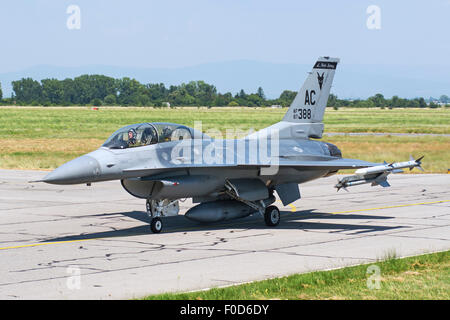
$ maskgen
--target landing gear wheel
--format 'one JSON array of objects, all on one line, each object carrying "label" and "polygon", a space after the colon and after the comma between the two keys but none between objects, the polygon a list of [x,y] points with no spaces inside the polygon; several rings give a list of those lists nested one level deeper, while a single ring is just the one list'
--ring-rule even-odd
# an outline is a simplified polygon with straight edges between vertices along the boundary
[{"label": "landing gear wheel", "polygon": [[162,220],[159,218],[153,218],[151,221],[151,229],[153,233],[160,233],[162,230],[162,225],[163,227]]},{"label": "landing gear wheel", "polygon": [[280,213],[279,209],[275,206],[270,206],[265,209],[264,218],[265,222],[267,226],[277,226],[280,222]]}]

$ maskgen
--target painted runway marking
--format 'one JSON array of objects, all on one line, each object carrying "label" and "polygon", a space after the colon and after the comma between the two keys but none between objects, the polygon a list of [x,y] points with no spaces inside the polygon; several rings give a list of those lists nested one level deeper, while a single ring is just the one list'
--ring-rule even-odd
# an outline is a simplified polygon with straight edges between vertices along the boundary
[{"label": "painted runway marking", "polygon": [[[292,203],[287,205],[290,207],[291,207],[291,212],[296,212],[297,210],[296,205],[295,207]],[[275,202],[281,203],[283,203],[279,200],[278,200]]]},{"label": "painted runway marking", "polygon": [[331,214],[338,214],[349,213],[366,211],[379,210],[393,208],[406,207],[413,206],[424,205],[440,203],[450,202],[450,200],[439,200],[441,201],[426,202],[409,204],[399,205],[388,206],[382,207],[371,208],[365,209],[361,209],[345,211],[335,212],[331,212]]},{"label": "painted runway marking", "polygon": [[90,238],[88,239],[68,240],[64,241],[46,242],[37,243],[31,244],[14,246],[4,247],[0,247],[0,250],[4,250],[22,248],[33,247],[46,245],[55,244],[70,243],[86,241],[99,239],[101,238]]},{"label": "painted runway marking", "polygon": [[[346,211],[332,212],[329,214],[341,214],[368,211],[396,208],[413,206],[434,204],[450,202],[450,200],[441,200],[439,201],[427,202],[407,204],[372,208],[352,210]],[[103,240],[109,238],[90,238],[88,239],[83,239],[62,241],[46,242],[14,246],[4,247],[0,247],[0,250],[6,250],[13,249],[34,247],[39,246],[59,244],[72,243],[94,240]],[[182,228],[168,229],[168,231],[174,232],[179,231],[194,230],[202,230],[196,227],[188,227],[186,228]],[[232,227],[233,225],[223,224],[214,226],[218,227],[228,226]],[[296,207],[291,204],[291,212],[296,212]],[[235,223],[234,225],[239,225],[249,223],[247,220],[247,222]],[[117,238],[115,237],[109,237],[112,238]]]}]

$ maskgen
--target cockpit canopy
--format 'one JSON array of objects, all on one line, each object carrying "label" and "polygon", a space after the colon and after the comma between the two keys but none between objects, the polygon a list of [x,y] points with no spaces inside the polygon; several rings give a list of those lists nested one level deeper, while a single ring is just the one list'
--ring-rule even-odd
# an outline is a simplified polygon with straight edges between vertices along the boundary
[{"label": "cockpit canopy", "polygon": [[159,143],[189,139],[193,139],[194,133],[193,129],[185,126],[171,123],[141,123],[137,124],[129,125],[118,130],[111,135],[102,146],[111,149],[123,149],[144,146]]}]

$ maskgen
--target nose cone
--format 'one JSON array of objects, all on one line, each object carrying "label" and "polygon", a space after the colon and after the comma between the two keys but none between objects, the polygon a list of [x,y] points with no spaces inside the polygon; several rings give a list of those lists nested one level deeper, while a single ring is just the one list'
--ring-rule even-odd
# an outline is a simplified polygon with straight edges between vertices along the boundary
[{"label": "nose cone", "polygon": [[97,160],[90,156],[85,155],[68,162],[59,167],[44,177],[43,182],[54,184],[74,184],[90,182],[95,181],[100,174],[100,166]]}]

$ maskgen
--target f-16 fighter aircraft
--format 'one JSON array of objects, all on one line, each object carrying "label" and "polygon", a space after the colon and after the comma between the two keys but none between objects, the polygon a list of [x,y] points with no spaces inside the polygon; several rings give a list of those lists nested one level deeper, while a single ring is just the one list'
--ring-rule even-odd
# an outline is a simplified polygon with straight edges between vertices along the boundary
[{"label": "f-16 fighter aircraft", "polygon": [[[213,222],[243,217],[256,213],[261,214],[267,226],[277,226],[280,221],[280,211],[275,205],[275,191],[284,206],[300,198],[299,184],[336,173],[341,169],[361,169],[356,176],[348,177],[339,181],[335,188],[345,188],[353,184],[370,183],[387,187],[386,175],[404,165],[372,163],[360,160],[342,158],[341,151],[333,144],[315,140],[322,138],[324,126],[322,121],[334,75],[339,59],[327,57],[319,57],[281,122],[238,139],[212,139],[199,129],[177,124],[144,122],[127,126],[118,130],[98,149],[64,164],[40,180],[47,183],[65,185],[97,182],[111,180],[120,180],[124,189],[133,196],[146,200],[146,210],[151,219],[151,230],[156,233],[162,230],[162,217],[179,214],[179,199],[192,198],[195,205],[184,214],[186,218],[200,222]],[[406,167],[420,166],[420,160],[407,162]]]}]

